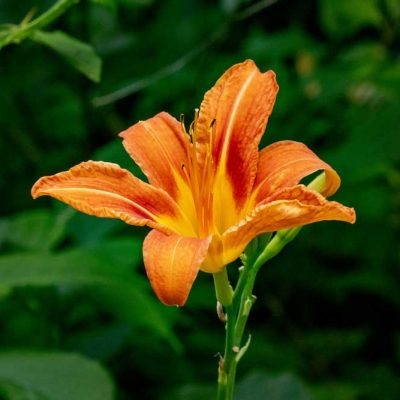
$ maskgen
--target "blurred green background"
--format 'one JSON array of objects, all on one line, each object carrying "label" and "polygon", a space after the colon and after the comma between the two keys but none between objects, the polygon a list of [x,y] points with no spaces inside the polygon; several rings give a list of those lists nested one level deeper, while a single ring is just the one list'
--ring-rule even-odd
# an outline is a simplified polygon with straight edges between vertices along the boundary
[{"label": "blurred green background", "polygon": [[[183,111],[189,119],[204,93],[229,66],[250,57],[264,70],[274,69],[281,89],[262,145],[287,138],[304,142],[340,173],[343,185],[334,199],[356,208],[358,221],[354,226],[333,221],[305,227],[295,241],[261,271],[255,292],[258,297],[249,325],[254,341],[239,367],[237,400],[398,400],[400,396],[400,46],[400,0],[289,0],[271,1],[229,0],[218,1],[92,0],[73,5],[39,33],[32,30],[20,44],[11,44],[0,50],[0,192],[0,398],[13,400],[212,399],[216,380],[217,356],[223,345],[223,325],[217,320],[211,275],[201,274],[184,309],[168,308],[160,304],[151,290],[142,265],[141,244],[147,229],[136,229],[119,221],[98,219],[84,215],[50,199],[31,200],[30,188],[37,178],[67,169],[81,161],[91,159],[116,162],[138,174],[138,169],[124,152],[117,135],[122,129],[164,110],[178,117]],[[48,0],[0,0],[0,24],[19,24],[30,12],[34,20],[56,2]],[[0,25],[0,43],[13,32],[9,25]]]}]

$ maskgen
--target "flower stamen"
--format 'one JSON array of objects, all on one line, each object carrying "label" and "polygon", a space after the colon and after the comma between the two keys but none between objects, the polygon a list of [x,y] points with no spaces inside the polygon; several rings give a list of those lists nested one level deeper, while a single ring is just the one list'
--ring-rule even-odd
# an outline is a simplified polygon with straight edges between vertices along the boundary
[{"label": "flower stamen", "polygon": [[[199,162],[198,155],[201,149],[197,140],[197,125],[199,117],[199,109],[195,108],[194,121],[190,124],[189,131],[190,141],[185,140],[187,157],[187,163],[182,163],[182,169],[184,178],[191,190],[194,207],[197,216],[198,226],[198,233],[199,237],[205,237],[214,231],[213,216],[213,194],[214,174],[212,152],[212,143],[215,120],[211,121],[209,128],[209,134],[210,140],[205,145],[205,155],[202,163]],[[187,135],[184,122],[184,117],[181,113],[180,119],[183,135]]]}]

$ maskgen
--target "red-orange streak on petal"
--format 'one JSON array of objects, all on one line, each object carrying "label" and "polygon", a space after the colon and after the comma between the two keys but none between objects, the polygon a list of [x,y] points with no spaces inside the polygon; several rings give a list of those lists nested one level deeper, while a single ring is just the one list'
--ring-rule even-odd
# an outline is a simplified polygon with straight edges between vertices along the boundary
[{"label": "red-orange streak on petal", "polygon": [[[129,224],[142,226],[147,225],[169,232],[175,230],[168,224],[179,216],[179,210],[173,200],[163,190],[155,188],[143,182],[134,176],[128,171],[121,168],[115,163],[87,161],[80,164],[67,171],[50,176],[40,178],[32,188],[32,197],[36,198],[45,195],[53,197],[70,205],[80,211],[90,215],[101,217],[118,218]],[[168,220],[164,227],[163,218]]]},{"label": "red-orange streak on petal", "polygon": [[177,187],[174,176],[172,171],[182,175],[183,171],[182,166],[187,164],[187,147],[189,143],[189,136],[184,132],[180,123],[174,118],[166,112],[161,112],[154,117],[136,124],[119,134],[123,139],[123,144],[126,150],[143,171],[151,184],[166,190],[176,201],[177,197]]},{"label": "red-orange streak on petal", "polygon": [[205,258],[211,238],[200,239],[171,234],[173,235],[166,235],[154,229],[146,236],[143,246],[144,263],[148,277],[153,288],[160,301],[167,305],[172,305],[183,306],[186,301],[201,264]]},{"label": "red-orange streak on petal", "polygon": [[355,213],[354,209],[346,207],[337,202],[329,201],[319,194],[313,191],[309,190],[303,185],[299,185],[292,187],[283,189],[263,202],[253,210],[253,212],[244,219],[236,226],[229,229],[225,232],[222,238],[224,245],[225,264],[230,262],[239,256],[249,242],[256,236],[262,233],[276,231],[326,220],[334,220],[343,221],[351,223],[355,223]]},{"label": "red-orange streak on petal", "polygon": [[322,194],[327,197],[335,193],[340,185],[340,179],[337,173],[328,164],[323,161],[305,145],[301,143],[293,141],[280,141],[266,147],[260,153],[258,170],[256,180],[254,186],[256,193],[256,204],[280,189],[298,184],[303,178],[319,170],[325,170],[325,188]]},{"label": "red-orange streak on petal", "polygon": [[200,157],[204,157],[205,151],[210,141],[210,124],[214,120],[211,148],[215,167],[220,168],[225,168],[233,190],[234,197],[238,206],[242,206],[252,189],[257,170],[258,158],[258,145],[272,110],[278,90],[274,72],[261,73],[253,61],[248,60],[243,63],[235,65],[225,72],[212,89],[206,93],[200,108],[200,113],[197,125],[197,141],[199,145]]}]

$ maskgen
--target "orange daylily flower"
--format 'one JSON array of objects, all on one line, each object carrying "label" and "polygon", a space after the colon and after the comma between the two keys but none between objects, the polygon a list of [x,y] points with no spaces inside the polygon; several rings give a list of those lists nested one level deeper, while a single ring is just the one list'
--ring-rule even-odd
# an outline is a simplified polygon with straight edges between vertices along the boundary
[{"label": "orange daylily flower", "polygon": [[[281,141],[268,146],[259,152],[258,146],[273,108],[278,90],[274,72],[261,73],[253,61],[249,60],[229,68],[206,95],[187,134],[183,124],[164,111],[149,120],[139,122],[120,134],[126,150],[147,176],[149,183],[143,182],[116,164],[105,162],[84,162],[67,171],[39,179],[32,188],[32,197],[48,195],[58,199],[85,213],[101,217],[118,218],[129,224],[153,227],[144,242],[143,251],[145,268],[153,288],[161,301],[169,305],[184,305],[199,270],[215,273],[237,258],[253,238],[262,233],[271,232],[324,220],[337,220],[355,223],[355,210],[324,198],[335,193],[340,185],[339,175],[302,143],[291,141]],[[325,170],[325,190],[320,194],[298,183],[304,178],[317,170]]]}]

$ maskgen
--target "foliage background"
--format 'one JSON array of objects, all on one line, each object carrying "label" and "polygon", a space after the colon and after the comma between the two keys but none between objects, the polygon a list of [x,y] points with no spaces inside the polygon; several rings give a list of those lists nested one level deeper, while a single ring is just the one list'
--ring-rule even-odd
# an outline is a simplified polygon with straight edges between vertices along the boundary
[{"label": "foliage background", "polygon": [[[205,92],[226,68],[249,57],[263,69],[274,69],[281,89],[262,145],[287,138],[304,142],[338,170],[344,183],[335,199],[356,208],[358,220],[355,226],[333,222],[317,224],[303,229],[298,238],[262,270],[256,288],[258,299],[249,325],[254,340],[239,369],[238,399],[391,400],[400,399],[400,250],[400,62],[400,2],[396,0],[346,0],[214,1],[96,0],[79,2],[44,30],[59,30],[93,46],[103,62],[102,80],[93,83],[42,42],[28,39],[18,45],[12,44],[0,50],[0,186],[1,190],[0,253],[0,398],[9,399],[185,399],[210,399],[216,377],[216,353],[222,350],[223,329],[214,312],[215,303],[211,277],[202,273],[184,309],[171,309],[160,305],[151,291],[142,267],[141,244],[146,231],[126,226],[121,222],[87,217],[48,199],[32,201],[29,188],[38,177],[58,172],[86,159],[112,161],[139,173],[123,150],[117,135],[121,130],[162,110],[190,116]],[[18,24],[34,6],[37,16],[54,4],[51,0],[0,1],[0,23]],[[89,68],[98,68],[94,53],[89,55]],[[63,41],[60,52],[68,47]]]}]

